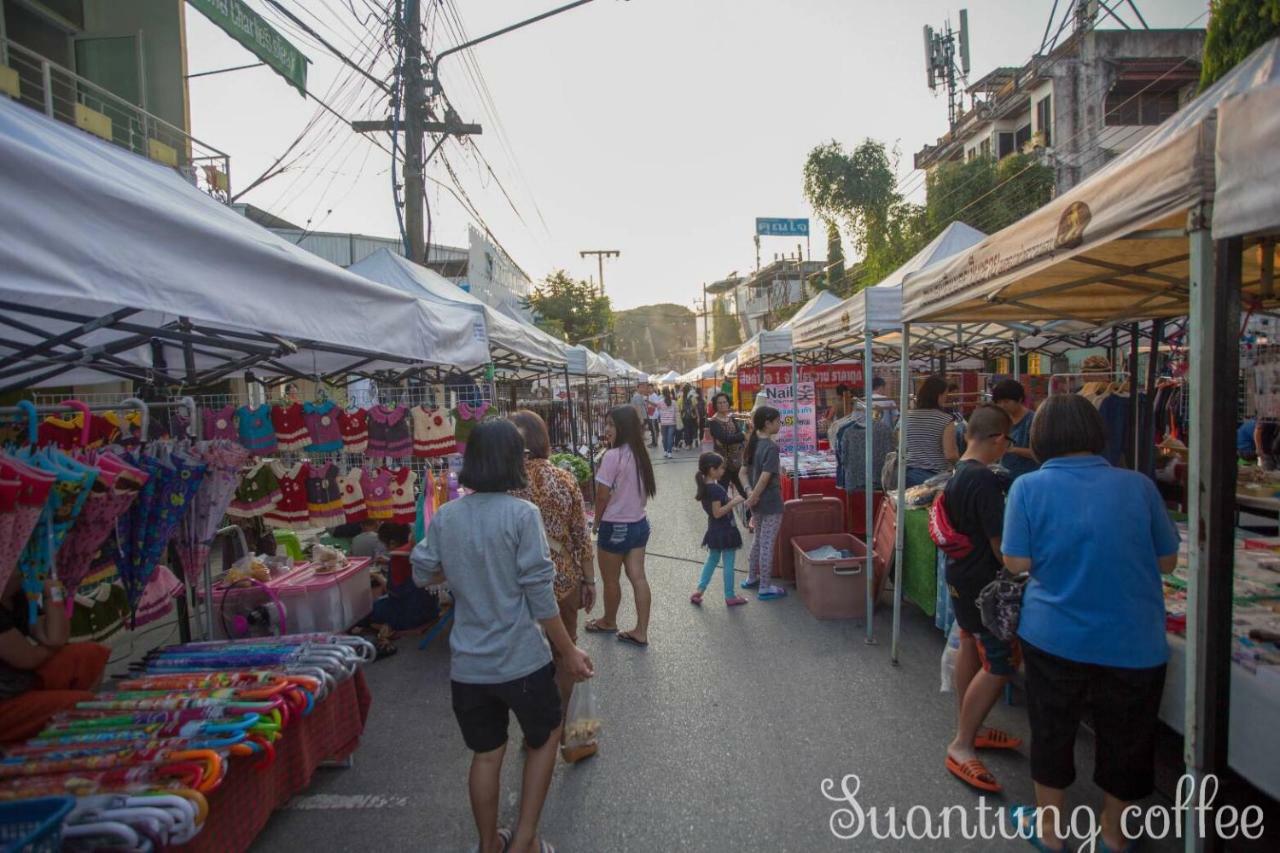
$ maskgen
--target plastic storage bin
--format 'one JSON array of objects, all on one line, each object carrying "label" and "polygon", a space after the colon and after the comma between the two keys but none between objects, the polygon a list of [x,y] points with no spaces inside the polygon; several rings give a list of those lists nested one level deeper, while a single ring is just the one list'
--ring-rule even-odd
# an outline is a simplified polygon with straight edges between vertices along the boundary
[{"label": "plastic storage bin", "polygon": [[[848,533],[826,533],[793,537],[791,545],[796,571],[796,582],[799,595],[809,612],[818,619],[864,619],[866,615],[866,546],[863,541]],[[846,559],[816,560],[809,558],[805,553],[826,545],[852,552],[854,556]],[[873,593],[878,597],[884,574],[883,562],[873,556],[875,579]]]},{"label": "plastic storage bin", "polygon": [[0,803],[0,850],[24,853],[58,853],[61,849],[62,824],[64,819],[74,806],[75,798],[67,796],[37,798]]},{"label": "plastic storage bin", "polygon": [[845,530],[843,506],[839,498],[814,494],[786,501],[784,505],[783,518],[776,545],[773,576],[774,580],[795,581],[796,575],[792,549],[789,543],[794,536],[841,532]]},{"label": "plastic storage bin", "polygon": [[304,633],[318,631],[344,631],[369,614],[372,609],[372,593],[370,583],[371,559],[358,558],[349,561],[346,567],[330,574],[316,574],[313,565],[307,564],[272,584],[285,606],[289,633]]}]

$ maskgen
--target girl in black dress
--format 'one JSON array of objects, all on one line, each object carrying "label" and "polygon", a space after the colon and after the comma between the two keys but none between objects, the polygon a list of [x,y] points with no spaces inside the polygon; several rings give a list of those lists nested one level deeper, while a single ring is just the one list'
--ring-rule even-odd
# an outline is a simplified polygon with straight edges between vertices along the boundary
[{"label": "girl in black dress", "polygon": [[700,607],[706,589],[717,565],[723,560],[725,603],[730,607],[746,604],[746,600],[734,592],[734,569],[737,549],[742,546],[742,538],[733,516],[733,508],[745,500],[740,496],[730,499],[727,490],[718,482],[724,475],[725,459],[717,453],[707,452],[700,456],[698,463],[696,500],[700,502],[708,518],[708,525],[702,543],[708,550],[708,557],[703,567],[697,590],[691,595],[690,602]]}]

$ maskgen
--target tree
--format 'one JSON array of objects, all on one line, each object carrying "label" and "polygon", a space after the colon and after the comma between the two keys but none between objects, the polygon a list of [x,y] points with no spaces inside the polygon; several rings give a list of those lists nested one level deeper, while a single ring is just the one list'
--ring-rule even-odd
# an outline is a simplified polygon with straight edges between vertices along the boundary
[{"label": "tree", "polygon": [[[881,141],[866,139],[849,153],[838,141],[832,141],[815,147],[809,154],[804,167],[804,193],[816,212],[829,221],[843,221],[848,227],[855,246],[863,255],[863,282],[874,283],[910,257],[921,245],[921,208],[905,201],[896,189],[896,151],[892,154]],[[848,290],[859,289],[856,284]]]},{"label": "tree", "polygon": [[829,290],[840,294],[845,286],[845,261],[841,237],[838,225],[834,220],[828,219],[826,223],[827,235],[827,268],[823,276],[815,277],[814,284],[821,289]]},{"label": "tree", "polygon": [[599,338],[612,330],[613,316],[609,298],[598,294],[590,282],[572,279],[564,270],[557,270],[544,279],[525,302],[525,307],[535,313],[537,325],[544,330],[573,344],[583,342],[599,346]]},{"label": "tree", "polygon": [[713,336],[712,347],[714,353],[722,353],[733,347],[741,345],[742,339],[739,327],[736,318],[729,314],[724,296],[717,296],[714,300],[711,311],[711,316],[713,327]]},{"label": "tree", "polygon": [[1280,0],[1213,0],[1206,35],[1202,67],[1201,88],[1205,88],[1218,80],[1257,48],[1280,33]]},{"label": "tree", "polygon": [[1039,162],[1032,154],[1016,154],[997,161],[990,157],[978,157],[968,161],[950,161],[939,164],[927,177],[923,230],[926,238],[931,239],[953,221],[959,220],[987,233],[993,233],[1017,221],[1047,203],[1053,197],[1054,175],[1052,168]]}]

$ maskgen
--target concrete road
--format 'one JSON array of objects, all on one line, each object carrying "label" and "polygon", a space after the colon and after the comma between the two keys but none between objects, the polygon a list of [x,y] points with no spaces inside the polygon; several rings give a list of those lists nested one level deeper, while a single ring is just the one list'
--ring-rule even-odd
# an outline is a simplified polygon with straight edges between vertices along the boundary
[{"label": "concrete road", "polygon": [[[862,623],[815,620],[796,596],[727,610],[714,594],[700,610],[687,602],[703,557],[699,544],[706,521],[693,496],[694,453],[656,464],[660,494],[652,506],[648,572],[655,598],[649,649],[640,651],[609,636],[584,634],[581,641],[597,667],[596,687],[605,724],[600,755],[576,767],[559,764],[544,814],[543,835],[565,853],[642,851],[1030,850],[1026,842],[961,837],[960,811],[977,832],[980,798],[942,768],[954,721],[954,698],[939,692],[939,660],[945,638],[920,611],[906,603],[900,667],[889,664],[889,595],[875,615],[876,645],[866,645]],[[443,638],[421,653],[414,638],[401,641],[399,654],[366,669],[374,700],[364,741],[351,768],[321,770],[311,789],[274,817],[254,848],[260,851],[465,851],[476,842],[464,783],[470,761],[450,709],[447,641]],[[992,752],[984,757],[1007,791],[986,801],[989,810],[1033,798],[1024,754]],[[857,776],[856,803],[863,819],[859,836],[841,841],[838,810],[854,807],[824,797],[823,780],[833,780],[838,798],[842,778]],[[913,805],[912,826],[922,832],[926,811],[940,832],[942,810],[953,806],[951,840],[877,839],[871,830],[901,833]],[[1093,740],[1081,735],[1075,801],[1099,805],[1101,794],[1091,783]],[[519,761],[508,752],[502,822],[515,819]],[[992,722],[1026,738],[1024,708],[999,705]],[[629,591],[624,583],[623,627],[633,623]],[[1178,843],[1145,845],[1146,850],[1179,849]],[[513,720],[512,744],[520,740]],[[1158,795],[1152,805],[1170,805]]]}]

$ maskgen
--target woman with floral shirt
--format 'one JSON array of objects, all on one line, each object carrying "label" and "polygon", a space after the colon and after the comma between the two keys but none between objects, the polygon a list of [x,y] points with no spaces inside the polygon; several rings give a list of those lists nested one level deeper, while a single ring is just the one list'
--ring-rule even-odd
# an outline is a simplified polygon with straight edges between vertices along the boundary
[{"label": "woman with floral shirt", "polygon": [[[597,583],[594,572],[594,551],[589,533],[581,492],[573,475],[549,462],[550,442],[546,424],[537,413],[527,410],[521,410],[509,415],[525,440],[526,450],[525,467],[528,485],[510,494],[534,503],[541,512],[544,529],[555,570],[554,589],[566,630],[576,644],[579,609],[590,612],[595,603]],[[556,673],[564,710],[568,708],[574,680],[559,666]]]}]

